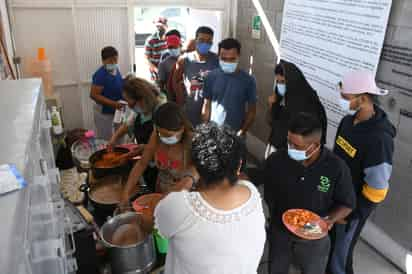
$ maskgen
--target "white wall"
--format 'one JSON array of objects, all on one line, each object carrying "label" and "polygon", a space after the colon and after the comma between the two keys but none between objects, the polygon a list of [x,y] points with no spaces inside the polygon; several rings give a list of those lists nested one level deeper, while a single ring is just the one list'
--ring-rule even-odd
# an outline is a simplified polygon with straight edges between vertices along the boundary
[{"label": "white wall", "polygon": [[119,62],[122,74],[130,71],[133,60],[134,38],[132,15],[134,6],[181,5],[197,8],[218,10],[223,11],[224,34],[228,34],[230,29],[229,19],[233,11],[234,0],[103,0],[10,0],[11,10],[11,18],[16,44],[16,55],[22,57],[24,75],[28,75],[27,65],[36,55],[37,47],[44,47],[53,67],[53,78],[55,90],[60,96],[63,107],[63,119],[67,128],[83,127],[94,128],[92,116],[92,105],[89,96],[90,81],[92,74],[100,64],[100,49],[107,45],[113,45],[119,50],[120,56]]},{"label": "white wall", "polygon": [[[14,56],[14,52],[12,44],[12,39],[10,30],[9,25],[10,27],[9,22],[8,13],[6,5],[6,0],[0,0],[0,8],[1,20],[0,24],[2,24],[4,32],[6,44],[6,49],[10,59]],[[12,60],[9,61],[12,62]],[[14,66],[13,69],[14,71]]]}]

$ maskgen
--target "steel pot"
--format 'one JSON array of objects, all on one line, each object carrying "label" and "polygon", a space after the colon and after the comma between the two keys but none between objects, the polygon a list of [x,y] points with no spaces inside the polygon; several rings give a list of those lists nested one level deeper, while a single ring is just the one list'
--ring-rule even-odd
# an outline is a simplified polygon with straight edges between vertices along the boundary
[{"label": "steel pot", "polygon": [[[107,149],[105,149],[97,151],[90,156],[89,161],[92,172],[94,178],[101,178],[108,175],[121,174],[119,175],[127,174],[129,173],[132,167],[132,165],[131,161],[127,161],[114,165],[113,166],[104,168],[100,167],[96,167],[95,162],[102,158],[104,154],[108,153]],[[120,152],[125,154],[129,152],[128,148],[116,147],[112,149],[115,152]]]},{"label": "steel pot", "polygon": [[117,199],[106,200],[99,196],[97,192],[103,188],[109,188],[106,192],[110,192],[110,187],[118,191],[122,191],[123,187],[121,180],[108,180],[103,182],[97,183],[92,185],[84,184],[79,187],[79,190],[83,192],[87,195],[88,199],[93,206],[95,214],[100,224],[101,222],[106,220],[108,216],[113,216],[113,213],[117,206],[120,201],[120,197]]},{"label": "steel pot", "polygon": [[100,231],[100,235],[103,243],[108,249],[112,274],[129,274],[148,273],[154,265],[156,261],[156,255],[152,233],[143,232],[143,237],[136,242],[136,243],[125,246],[119,246],[112,243],[113,236],[119,227],[126,224],[136,224],[141,228],[141,224],[142,220],[140,214],[133,212],[128,212],[116,216],[107,221],[102,227]]}]

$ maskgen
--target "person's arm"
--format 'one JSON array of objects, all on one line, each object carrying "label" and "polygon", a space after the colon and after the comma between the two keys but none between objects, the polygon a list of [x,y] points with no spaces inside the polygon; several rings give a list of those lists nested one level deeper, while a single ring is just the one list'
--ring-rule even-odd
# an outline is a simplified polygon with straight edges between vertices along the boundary
[{"label": "person's arm", "polygon": [[255,120],[257,107],[256,108],[257,101],[256,82],[255,78],[252,78],[250,82],[249,86],[247,90],[247,111],[246,116],[241,128],[238,133],[238,137],[239,136],[245,135]]},{"label": "person's arm", "polygon": [[266,113],[266,120],[269,126],[272,126],[272,113],[274,104],[277,102],[277,96],[275,92],[268,97],[268,111]]},{"label": "person's arm", "polygon": [[158,70],[157,66],[153,64],[151,60],[150,59],[154,53],[153,50],[152,46],[150,42],[151,38],[151,36],[149,36],[146,41],[144,46],[145,50],[144,56],[147,63],[151,71],[157,72]]},{"label": "person's arm", "polygon": [[202,111],[202,121],[206,123],[210,121],[211,109],[211,100],[209,99],[205,99],[203,104]]},{"label": "person's arm", "polygon": [[176,64],[176,69],[173,75],[173,80],[175,89],[176,97],[176,103],[181,106],[183,105],[184,101],[185,86],[184,85],[184,56],[180,56]]},{"label": "person's arm", "polygon": [[110,140],[108,145],[110,146],[114,146],[120,138],[121,138],[128,133],[128,125],[126,124],[122,124],[115,132]]},{"label": "person's arm", "polygon": [[371,145],[365,153],[363,161],[363,172],[366,176],[363,179],[364,183],[361,195],[369,201],[373,203],[380,203],[385,200],[389,189],[389,182],[392,172],[392,163],[394,147],[393,141],[391,137],[385,138],[376,138],[373,145]]},{"label": "person's arm", "polygon": [[345,221],[343,221],[353,210],[354,209],[344,206],[340,205],[331,210],[326,218],[324,219],[327,224],[328,224],[328,228],[331,229],[335,223],[345,223]]},{"label": "person's arm", "polygon": [[353,186],[351,173],[346,163],[342,160],[338,159],[339,163],[335,166],[340,169],[340,178],[337,178],[335,187],[333,195],[333,198],[335,205],[330,211],[325,219],[330,230],[335,223],[346,223],[345,219],[353,210],[356,206],[356,197]]},{"label": "person's arm", "polygon": [[157,147],[157,134],[155,129],[150,138],[149,142],[145,147],[141,160],[136,163],[129,175],[126,185],[125,185],[120,206],[124,206],[128,204],[130,196],[134,193],[138,191],[138,187],[137,183],[140,178],[147,167],[149,163],[153,158]]},{"label": "person's arm", "polygon": [[209,73],[204,80],[203,89],[204,102],[202,107],[201,114],[202,121],[206,123],[210,121],[211,117],[211,103],[213,96],[212,97],[213,76]]},{"label": "person's arm", "polygon": [[242,126],[243,127],[239,130],[238,135],[241,136],[245,135],[253,123],[255,119],[256,115],[256,111],[257,109],[256,104],[250,104],[252,105],[248,105],[245,121]]},{"label": "person's arm", "polygon": [[100,86],[92,84],[90,94],[90,98],[94,100],[97,104],[103,105],[111,107],[115,109],[119,109],[123,106],[120,103],[110,99],[102,95],[103,90],[103,86]]},{"label": "person's arm", "polygon": [[159,80],[159,86],[162,91],[164,91],[166,90],[167,74],[166,69],[166,65],[164,61],[161,61],[159,64],[158,68]]}]

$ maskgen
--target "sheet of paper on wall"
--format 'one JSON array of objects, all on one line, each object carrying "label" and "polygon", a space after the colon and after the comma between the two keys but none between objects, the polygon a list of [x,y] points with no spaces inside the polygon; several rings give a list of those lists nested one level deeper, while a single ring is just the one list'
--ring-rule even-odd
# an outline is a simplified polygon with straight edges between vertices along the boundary
[{"label": "sheet of paper on wall", "polygon": [[26,182],[20,173],[17,169],[15,165],[9,164],[3,164],[5,165],[0,165],[0,195],[24,188],[27,184]]}]

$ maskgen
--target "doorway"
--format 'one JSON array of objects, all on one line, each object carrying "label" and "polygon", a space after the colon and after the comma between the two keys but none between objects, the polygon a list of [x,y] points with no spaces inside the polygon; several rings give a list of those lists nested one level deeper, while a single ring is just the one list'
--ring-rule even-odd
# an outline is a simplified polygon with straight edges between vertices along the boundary
[{"label": "doorway", "polygon": [[154,19],[160,16],[164,17],[168,19],[168,30],[176,29],[181,33],[183,42],[184,43],[188,40],[195,38],[195,33],[198,27],[203,26],[211,27],[215,32],[212,51],[217,52],[218,44],[222,39],[223,25],[222,19],[223,11],[198,9],[180,6],[149,6],[147,7],[135,7],[134,10],[134,63],[134,67],[136,76],[150,80],[150,75],[148,66],[144,55],[145,51],[144,46],[146,40],[156,29],[153,23]]}]

